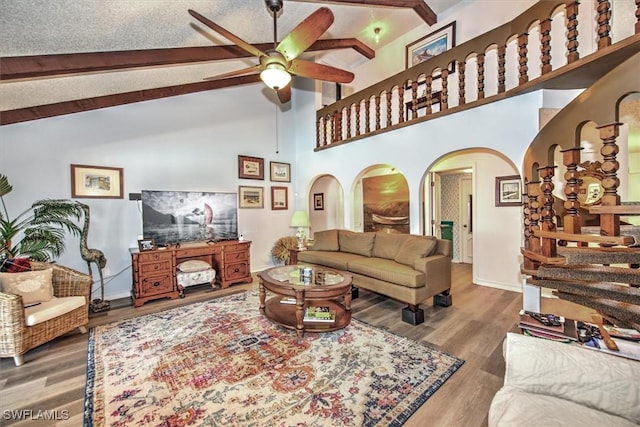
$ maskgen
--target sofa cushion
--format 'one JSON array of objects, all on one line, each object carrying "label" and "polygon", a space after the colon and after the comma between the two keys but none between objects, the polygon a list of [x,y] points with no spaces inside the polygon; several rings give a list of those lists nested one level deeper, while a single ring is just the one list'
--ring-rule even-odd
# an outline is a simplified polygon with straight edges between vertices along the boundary
[{"label": "sofa cushion", "polygon": [[337,229],[328,230],[320,231],[314,233],[314,243],[312,247],[313,250],[324,251],[339,251],[338,231]]},{"label": "sofa cushion", "polygon": [[430,255],[435,251],[437,244],[436,239],[432,236],[418,236],[412,235],[407,237],[400,247],[394,259],[397,262],[412,267],[414,266],[416,260]]},{"label": "sofa cushion", "polygon": [[364,257],[360,255],[341,252],[306,250],[308,251],[302,251],[298,253],[298,264],[307,263],[320,265],[339,270],[347,270],[347,265],[349,261]]},{"label": "sofa cushion", "polygon": [[497,392],[492,401],[489,413],[488,427],[495,427],[501,426],[536,427],[546,425],[571,426],[614,426],[618,427],[635,426],[638,425],[624,418],[553,396],[535,393],[530,393],[515,387],[506,386]]},{"label": "sofa cushion", "polygon": [[37,304],[48,301],[53,297],[52,274],[52,267],[48,269],[16,273],[0,273],[0,290],[7,293],[21,296],[25,307],[30,305]]},{"label": "sofa cushion", "polygon": [[425,286],[425,274],[405,265],[396,262],[392,260],[372,257],[368,258],[362,258],[350,260],[347,266],[347,271],[359,274],[400,285],[412,288],[416,288]]},{"label": "sofa cushion", "polygon": [[48,301],[29,307],[25,308],[25,322],[27,326],[32,326],[55,318],[70,312],[85,305],[85,296],[80,296],[62,297],[58,298],[54,296]]},{"label": "sofa cushion", "polygon": [[355,232],[347,230],[339,230],[338,233],[340,251],[343,252],[356,254],[371,257],[375,239],[375,232]]},{"label": "sofa cushion", "polygon": [[387,259],[394,260],[399,249],[402,244],[410,235],[404,234],[396,234],[381,232],[377,232],[372,252],[373,257],[383,258]]}]

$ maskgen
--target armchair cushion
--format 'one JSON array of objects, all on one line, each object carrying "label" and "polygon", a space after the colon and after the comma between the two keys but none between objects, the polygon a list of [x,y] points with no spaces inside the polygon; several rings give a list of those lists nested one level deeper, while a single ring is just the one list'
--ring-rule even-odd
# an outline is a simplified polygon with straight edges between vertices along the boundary
[{"label": "armchair cushion", "polygon": [[49,301],[53,297],[52,274],[52,268],[42,270],[22,272],[18,273],[0,273],[0,289],[2,292],[14,294],[22,296],[24,307]]},{"label": "armchair cushion", "polygon": [[84,296],[75,296],[58,298],[54,296],[48,301],[25,308],[25,324],[28,326],[32,326],[63,315],[85,305],[86,303]]}]

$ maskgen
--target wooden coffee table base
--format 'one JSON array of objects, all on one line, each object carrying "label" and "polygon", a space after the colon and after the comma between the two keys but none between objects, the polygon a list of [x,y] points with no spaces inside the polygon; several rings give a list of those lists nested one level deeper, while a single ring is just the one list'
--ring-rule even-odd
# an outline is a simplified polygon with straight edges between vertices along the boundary
[{"label": "wooden coffee table base", "polygon": [[[259,274],[260,280],[259,288],[260,310],[267,319],[283,327],[295,330],[300,338],[307,332],[325,332],[337,330],[343,328],[351,322],[351,276],[345,275],[341,283],[329,285],[298,285],[275,280],[268,275],[268,270]],[[310,305],[317,306],[326,306],[335,313],[335,322],[307,322],[303,321],[305,308]],[[285,304],[280,301],[285,297],[292,297],[296,299],[296,304]],[[267,290],[276,295],[267,299]]]}]

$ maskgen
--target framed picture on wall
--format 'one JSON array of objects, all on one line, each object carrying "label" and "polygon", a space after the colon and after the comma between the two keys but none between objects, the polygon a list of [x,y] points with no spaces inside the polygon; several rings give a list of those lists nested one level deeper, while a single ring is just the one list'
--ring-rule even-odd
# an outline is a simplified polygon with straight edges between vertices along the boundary
[{"label": "framed picture on wall", "polygon": [[239,190],[238,194],[239,198],[239,208],[264,208],[264,187],[239,186]]},{"label": "framed picture on wall", "polygon": [[522,203],[522,187],[520,175],[512,175],[508,176],[496,177],[495,182],[495,206],[520,206]]},{"label": "framed picture on wall", "polygon": [[[409,68],[414,66],[448,50],[455,47],[455,32],[456,22],[454,21],[440,29],[433,32],[407,45],[405,55],[405,68]],[[452,62],[449,72],[455,72],[455,64]]]},{"label": "framed picture on wall", "polygon": [[270,162],[270,180],[276,182],[291,182],[290,169],[290,164],[288,163],[274,162]]},{"label": "framed picture on wall", "polygon": [[238,171],[239,169],[238,177],[246,179],[253,179],[264,180],[264,159],[262,158],[252,157],[240,155],[238,157]]},{"label": "framed picture on wall", "polygon": [[288,210],[288,187],[271,187],[271,210]]},{"label": "framed picture on wall", "polygon": [[71,164],[71,198],[123,198],[123,169],[121,168],[98,166],[81,165]]},{"label": "framed picture on wall", "polygon": [[314,199],[313,197],[314,203],[314,210],[324,210],[324,193],[314,193]]}]

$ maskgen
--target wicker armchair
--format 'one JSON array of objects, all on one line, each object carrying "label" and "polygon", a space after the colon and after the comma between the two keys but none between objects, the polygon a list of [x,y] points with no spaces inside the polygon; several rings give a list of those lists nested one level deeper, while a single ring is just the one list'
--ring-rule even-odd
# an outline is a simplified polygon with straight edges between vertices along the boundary
[{"label": "wicker armchair", "polygon": [[85,305],[54,318],[28,327],[25,322],[25,312],[21,296],[0,292],[0,357],[13,357],[16,365],[20,367],[24,362],[24,354],[28,351],[77,328],[83,333],[86,333],[92,280],[89,275],[59,265],[31,261],[31,270],[40,270],[53,267],[52,279],[54,297],[85,296]]}]

